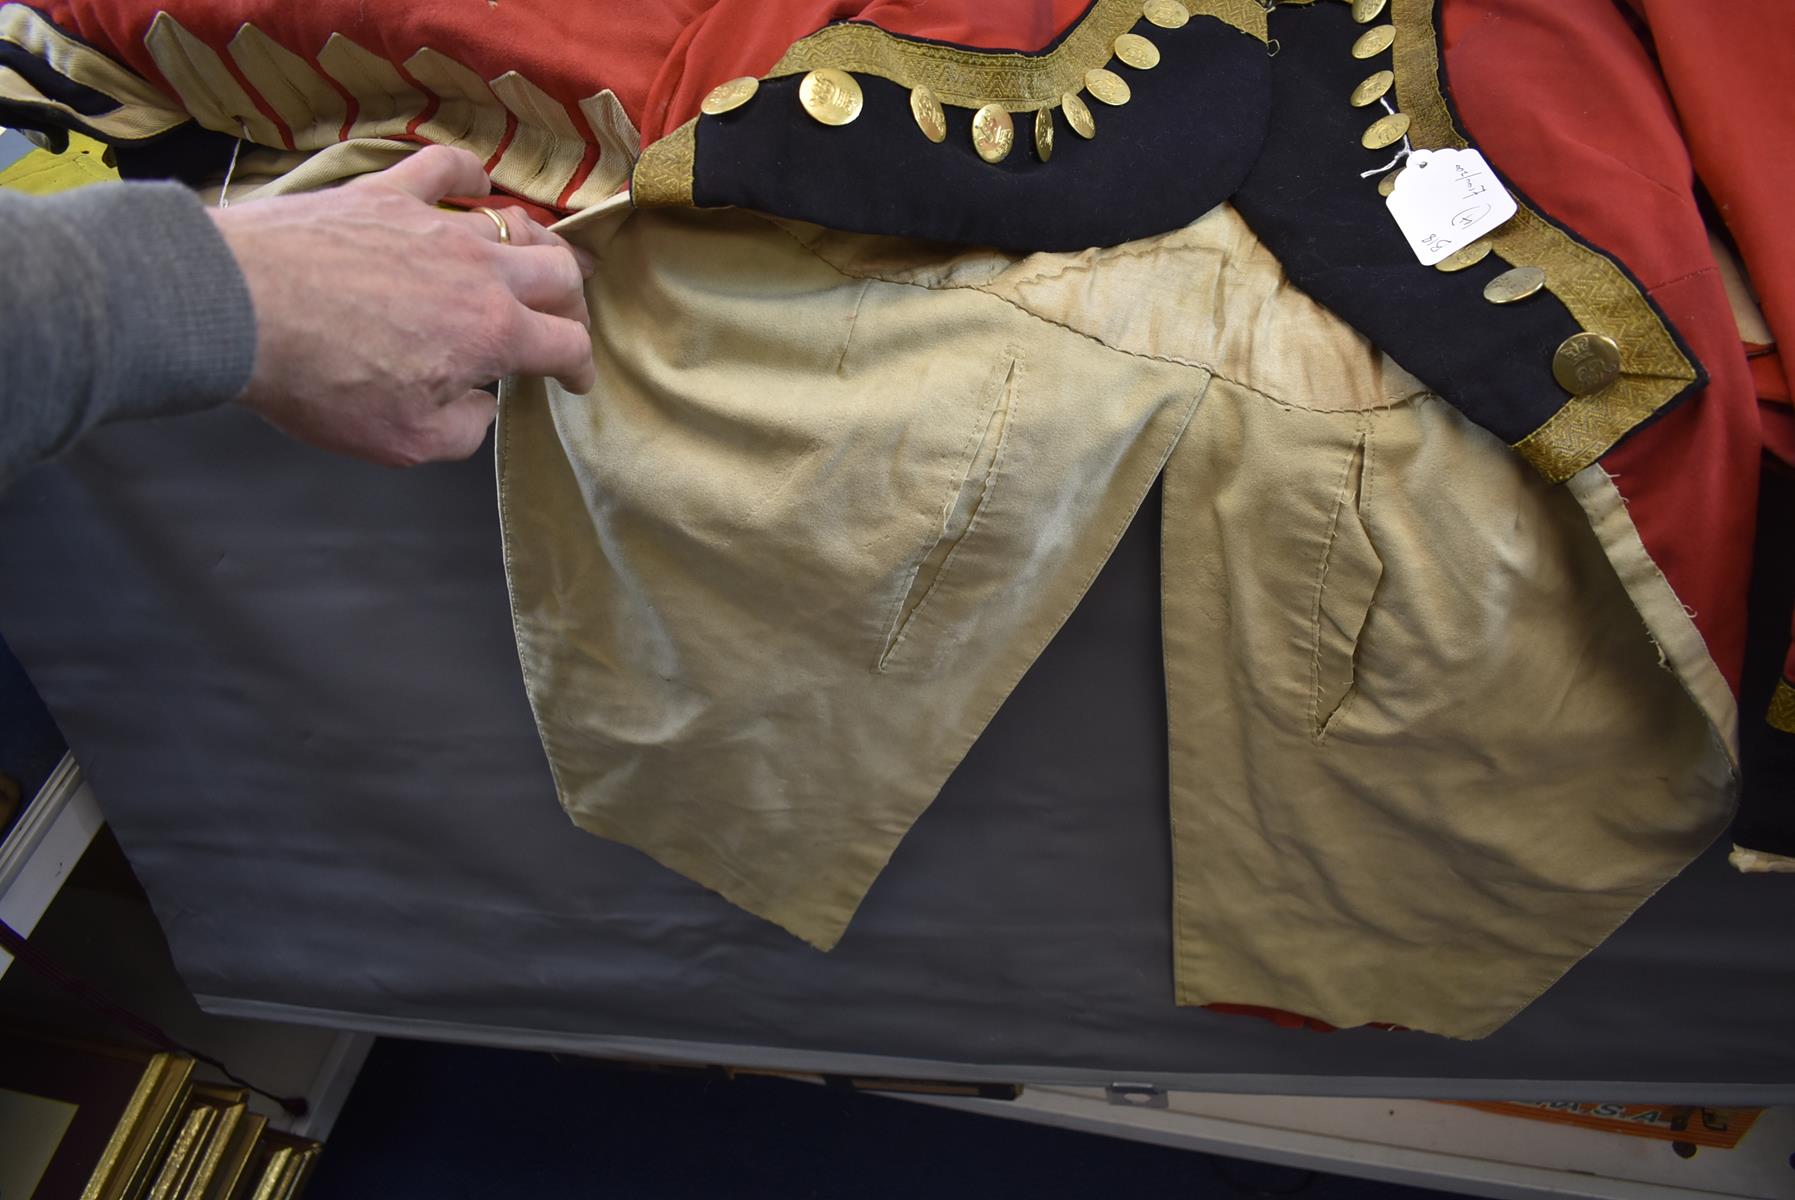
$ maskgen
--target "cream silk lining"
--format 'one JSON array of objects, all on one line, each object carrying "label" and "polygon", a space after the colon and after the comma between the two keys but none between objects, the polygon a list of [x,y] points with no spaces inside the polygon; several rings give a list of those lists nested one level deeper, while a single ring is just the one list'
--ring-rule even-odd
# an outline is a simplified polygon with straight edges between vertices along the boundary
[{"label": "cream silk lining", "polygon": [[498,444],[505,550],[523,671],[563,804],[582,828],[629,843],[820,947],[840,939],[864,892],[998,706],[1075,605],[1156,477],[1165,477],[1163,550],[1178,1001],[1265,1004],[1348,1025],[1378,1020],[1468,1038],[1490,1033],[1557,978],[1720,833],[1730,812],[1732,700],[1598,468],[1557,489],[1286,282],[1275,260],[1225,205],[1181,231],[1107,250],[1016,259],[780,224],[740,213],[638,212],[606,207],[561,225],[604,264],[589,287],[599,385],[585,398],[530,379],[507,385]]}]

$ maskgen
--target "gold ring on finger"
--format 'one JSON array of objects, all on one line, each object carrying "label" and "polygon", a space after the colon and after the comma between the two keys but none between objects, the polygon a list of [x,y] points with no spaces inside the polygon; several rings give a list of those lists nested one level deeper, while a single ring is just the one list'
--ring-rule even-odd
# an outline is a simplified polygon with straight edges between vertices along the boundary
[{"label": "gold ring on finger", "polygon": [[509,245],[512,241],[512,234],[506,218],[499,210],[491,207],[479,206],[472,210],[484,214],[494,222],[497,229],[498,242],[502,245]]}]

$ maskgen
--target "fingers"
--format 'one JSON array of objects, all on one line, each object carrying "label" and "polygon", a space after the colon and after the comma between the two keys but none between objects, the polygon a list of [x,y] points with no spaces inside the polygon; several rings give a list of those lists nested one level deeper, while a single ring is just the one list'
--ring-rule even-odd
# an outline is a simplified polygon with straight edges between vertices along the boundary
[{"label": "fingers", "polygon": [[[423,148],[390,168],[365,178],[367,182],[397,189],[431,205],[446,196],[483,196],[490,193],[491,185],[480,159],[470,151],[454,147],[432,145]],[[490,219],[480,216],[490,227]],[[496,227],[490,230],[496,238]]]},{"label": "fingers", "polygon": [[544,245],[524,247],[512,246],[493,256],[493,261],[506,285],[523,305],[537,311],[578,321],[589,329],[590,323],[583,287],[583,275],[572,255],[557,247]]},{"label": "fingers", "polygon": [[[589,253],[572,245],[528,216],[523,210],[515,206],[493,206],[505,221],[513,247],[550,246],[561,248],[573,255],[583,275],[589,278],[595,267],[595,262]],[[484,212],[469,212],[464,223],[486,241],[499,243],[499,230],[494,220]]]},{"label": "fingers", "polygon": [[472,390],[443,407],[436,415],[436,422],[441,458],[459,460],[469,458],[483,444],[487,430],[496,416],[496,398],[484,390]]},{"label": "fingers", "polygon": [[[479,157],[464,149],[431,144],[391,167],[356,182],[395,189],[431,205],[448,196],[485,196],[491,194],[491,182]],[[583,275],[589,278],[596,266],[593,257],[538,223],[515,204],[496,209],[514,246],[551,246],[561,248],[573,256]],[[500,242],[499,224],[485,212],[469,212],[461,219],[463,224],[487,242]]]},{"label": "fingers", "polygon": [[[582,283],[595,266],[590,255],[574,247],[513,206],[501,211],[511,240],[489,259],[520,306],[513,336],[508,339],[499,369],[502,374],[521,373],[555,378],[571,391],[585,394],[596,381],[588,328],[590,323]],[[393,188],[431,205],[447,196],[486,196],[492,187],[480,160],[470,152],[453,147],[427,146],[394,166],[367,178],[368,183]],[[478,447],[495,412],[495,403],[488,393],[472,391],[442,407],[435,422],[443,443],[443,456],[465,457]],[[499,226],[486,213],[470,212],[453,218],[490,244],[499,241]]]},{"label": "fingers", "polygon": [[[470,210],[463,215],[458,215],[452,219],[474,233],[483,240],[495,244],[501,244],[498,226],[492,215],[485,211]],[[516,221],[501,209],[497,209],[498,214],[506,221],[506,228],[511,237],[512,244],[527,244],[518,235],[517,225],[522,223]]]},{"label": "fingers", "polygon": [[582,394],[590,391],[596,381],[589,331],[580,321],[524,309],[509,341],[504,372],[554,377],[569,391]]}]

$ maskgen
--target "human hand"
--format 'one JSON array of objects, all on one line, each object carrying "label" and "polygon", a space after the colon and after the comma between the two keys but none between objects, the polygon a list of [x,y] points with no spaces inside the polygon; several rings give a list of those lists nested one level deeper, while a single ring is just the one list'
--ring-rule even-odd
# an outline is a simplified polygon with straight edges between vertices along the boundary
[{"label": "human hand", "polygon": [[512,244],[499,245],[497,224],[482,212],[451,212],[434,206],[444,196],[480,196],[491,190],[479,158],[464,150],[432,145],[389,168],[326,192],[278,197],[211,211],[248,283],[257,323],[256,362],[242,401],[291,437],[322,448],[392,466],[468,457],[480,446],[497,404],[480,386],[513,372],[553,376],[572,392],[586,392],[595,382],[583,282],[592,260],[514,208],[504,213]]}]

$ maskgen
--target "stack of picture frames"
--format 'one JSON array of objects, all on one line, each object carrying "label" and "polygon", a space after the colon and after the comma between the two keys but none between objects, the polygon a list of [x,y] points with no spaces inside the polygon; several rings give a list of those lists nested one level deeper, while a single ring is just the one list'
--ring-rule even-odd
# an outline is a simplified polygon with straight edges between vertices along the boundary
[{"label": "stack of picture frames", "polygon": [[288,1200],[300,1196],[319,1152],[319,1144],[269,1130],[266,1117],[252,1111],[246,1089],[208,1083],[197,1077],[195,1060],[183,1055],[80,1042],[0,1029],[0,1200]]}]

